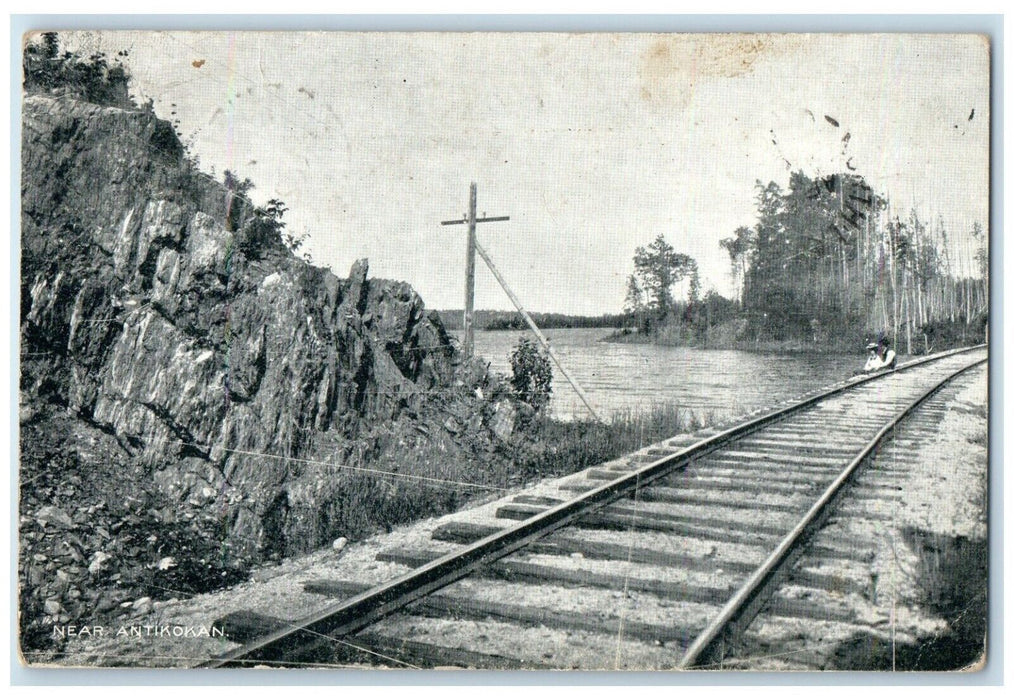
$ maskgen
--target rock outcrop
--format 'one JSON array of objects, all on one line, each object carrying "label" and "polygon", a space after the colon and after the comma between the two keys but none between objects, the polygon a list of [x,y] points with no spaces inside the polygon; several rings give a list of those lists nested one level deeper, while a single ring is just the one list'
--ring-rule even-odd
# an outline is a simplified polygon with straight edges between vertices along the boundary
[{"label": "rock outcrop", "polygon": [[319,462],[342,457],[348,443],[378,425],[446,412],[473,418],[490,412],[476,389],[487,381],[482,363],[463,363],[440,322],[408,284],[367,278],[367,261],[357,261],[346,280],[296,258],[276,239],[255,237],[260,214],[222,185],[200,175],[188,160],[171,126],[148,111],[96,105],[65,97],[35,96],[24,101],[22,154],[21,375],[22,425],[37,423],[56,413],[116,441],[120,462],[147,474],[171,511],[174,503],[199,503],[220,513],[230,539],[254,550],[285,535],[290,480]]}]

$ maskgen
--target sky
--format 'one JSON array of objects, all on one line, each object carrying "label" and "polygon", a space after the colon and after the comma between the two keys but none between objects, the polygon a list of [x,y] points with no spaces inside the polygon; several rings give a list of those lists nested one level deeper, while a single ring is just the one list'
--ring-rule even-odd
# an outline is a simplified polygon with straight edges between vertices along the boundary
[{"label": "sky", "polygon": [[[259,205],[274,197],[286,202],[288,230],[305,235],[312,260],[344,277],[355,259],[369,258],[371,276],[411,282],[430,308],[463,308],[467,227],[439,225],[467,212],[469,182],[478,183],[478,215],[510,216],[510,221],[478,224],[478,239],[528,310],[583,314],[620,312],[635,249],[662,234],[676,249],[698,260],[703,289],[733,295],[729,261],[718,241],[755,222],[755,181],[787,183],[791,169],[815,176],[854,168],[902,214],[915,206],[923,220],[940,217],[958,244],[976,221],[988,226],[989,160],[989,45],[976,35],[734,35],[476,33],[84,32],[64,35],[67,45],[113,53],[125,49],[137,96],[152,99],[158,116],[175,121],[202,169],[219,177],[226,168],[255,183],[251,198]],[[512,303],[479,259],[476,270],[475,308],[511,309]]]}]

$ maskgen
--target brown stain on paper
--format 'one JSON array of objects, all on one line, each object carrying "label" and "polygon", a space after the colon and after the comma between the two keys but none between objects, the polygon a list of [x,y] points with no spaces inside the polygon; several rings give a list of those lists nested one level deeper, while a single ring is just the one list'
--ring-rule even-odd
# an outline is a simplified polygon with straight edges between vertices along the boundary
[{"label": "brown stain on paper", "polygon": [[687,106],[695,89],[702,80],[717,78],[735,78],[752,72],[756,63],[763,58],[785,53],[796,42],[784,35],[748,34],[698,34],[662,36],[658,38],[641,54],[639,67],[640,93],[642,99],[660,106],[674,106],[680,108]]}]

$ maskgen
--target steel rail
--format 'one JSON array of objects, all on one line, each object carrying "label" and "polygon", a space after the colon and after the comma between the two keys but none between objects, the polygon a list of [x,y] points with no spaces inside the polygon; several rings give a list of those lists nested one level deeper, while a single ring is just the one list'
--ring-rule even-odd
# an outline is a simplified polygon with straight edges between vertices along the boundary
[{"label": "steel rail", "polygon": [[426,564],[341,602],[328,607],[201,664],[198,668],[219,668],[249,664],[281,663],[287,653],[320,643],[322,635],[339,637],[353,634],[423,597],[469,575],[485,564],[506,556],[534,541],[574,522],[600,507],[665,476],[732,441],[828,398],[889,375],[986,347],[980,345],[948,351],[905,363],[894,369],[852,379],[786,407],[778,408],[701,440],[681,450],[662,457],[578,497],[431,561]]},{"label": "steel rail", "polygon": [[988,361],[988,357],[965,366],[950,374],[903,408],[868,442],[862,450],[844,469],[772,553],[737,591],[703,632],[691,643],[677,667],[683,671],[698,666],[720,663],[724,659],[726,650],[734,644],[738,635],[746,628],[774,590],[773,584],[794,554],[799,551],[819,528],[833,503],[846,487],[854,475],[904,419],[927,400],[960,375]]}]

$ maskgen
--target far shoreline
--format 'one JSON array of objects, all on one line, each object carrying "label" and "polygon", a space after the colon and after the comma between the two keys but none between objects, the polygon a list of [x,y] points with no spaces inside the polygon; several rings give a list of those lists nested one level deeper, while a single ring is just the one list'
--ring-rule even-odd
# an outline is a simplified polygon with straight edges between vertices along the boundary
[{"label": "far shoreline", "polygon": [[856,349],[852,349],[848,343],[807,343],[798,339],[780,340],[738,340],[717,342],[704,340],[684,341],[677,341],[652,335],[639,333],[636,329],[618,329],[613,333],[602,338],[598,341],[607,343],[690,348],[701,350],[732,350],[764,354],[863,354],[861,345]]}]

